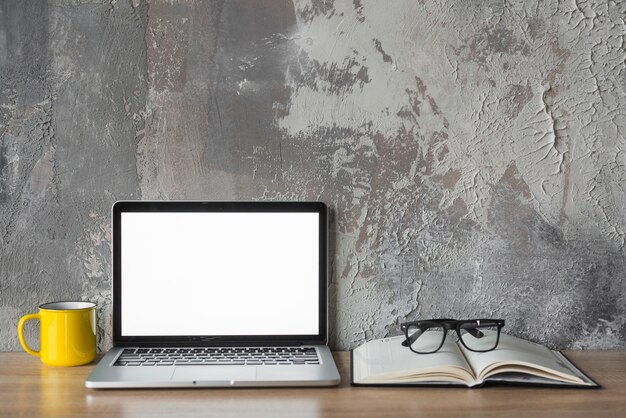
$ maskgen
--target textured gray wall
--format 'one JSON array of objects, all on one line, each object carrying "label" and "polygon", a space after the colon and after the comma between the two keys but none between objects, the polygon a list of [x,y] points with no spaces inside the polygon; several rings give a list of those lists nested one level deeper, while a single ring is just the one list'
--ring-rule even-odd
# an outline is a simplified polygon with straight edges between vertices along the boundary
[{"label": "textured gray wall", "polygon": [[330,285],[332,345],[347,349],[366,339],[398,333],[398,322],[406,318],[495,316],[507,319],[507,332],[562,348],[626,348],[626,72],[625,67],[626,1],[382,1],[352,0],[174,1],[2,0],[0,10],[0,350],[19,350],[15,329],[18,318],[46,300],[89,299],[100,304],[101,349],[110,346],[110,206],[116,199],[322,199],[332,207],[333,272]]}]

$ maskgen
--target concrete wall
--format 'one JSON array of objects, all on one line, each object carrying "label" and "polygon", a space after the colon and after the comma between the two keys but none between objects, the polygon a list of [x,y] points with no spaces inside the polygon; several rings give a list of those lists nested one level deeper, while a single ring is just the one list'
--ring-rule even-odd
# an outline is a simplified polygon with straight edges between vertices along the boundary
[{"label": "concrete wall", "polygon": [[116,199],[320,199],[332,206],[331,342],[335,348],[351,348],[365,339],[398,334],[398,322],[406,318],[495,316],[507,319],[506,331],[559,348],[626,348],[626,90],[624,1],[410,1],[324,0],[202,1],[3,0],[0,4],[0,350],[19,350],[15,328],[18,318],[46,300],[89,299],[100,304],[100,349],[110,347],[111,277],[109,208]]}]

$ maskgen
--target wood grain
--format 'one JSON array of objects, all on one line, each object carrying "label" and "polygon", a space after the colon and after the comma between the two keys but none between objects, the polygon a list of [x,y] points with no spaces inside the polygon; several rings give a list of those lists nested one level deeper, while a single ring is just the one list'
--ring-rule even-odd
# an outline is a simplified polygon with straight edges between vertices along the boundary
[{"label": "wood grain", "polygon": [[351,387],[349,383],[349,356],[347,352],[334,353],[342,378],[340,387],[316,389],[310,388],[224,389],[126,390],[93,390],[84,388],[84,380],[95,365],[70,368],[56,368],[41,364],[39,360],[24,353],[0,353],[0,416],[36,416],[91,417],[110,416],[147,417],[164,416],[187,417],[199,416],[240,417],[270,416],[275,417],[356,417],[369,416],[390,417],[453,416],[500,417],[505,415],[509,418],[528,416],[611,417],[626,416],[626,351],[569,351],[565,354],[584,371],[604,387],[600,390],[531,388],[527,387],[491,387],[479,389],[447,388],[379,388]]}]

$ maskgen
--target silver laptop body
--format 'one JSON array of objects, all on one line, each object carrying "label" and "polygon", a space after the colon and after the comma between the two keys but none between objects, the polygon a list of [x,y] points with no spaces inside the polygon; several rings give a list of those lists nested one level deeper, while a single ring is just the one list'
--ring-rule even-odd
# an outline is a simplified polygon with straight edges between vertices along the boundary
[{"label": "silver laptop body", "polygon": [[89,388],[229,387],[310,386],[331,386],[339,383],[340,377],[327,343],[328,326],[327,313],[327,208],[322,202],[212,202],[190,201],[118,201],[112,207],[113,245],[113,347],[100,361],[84,383]]}]

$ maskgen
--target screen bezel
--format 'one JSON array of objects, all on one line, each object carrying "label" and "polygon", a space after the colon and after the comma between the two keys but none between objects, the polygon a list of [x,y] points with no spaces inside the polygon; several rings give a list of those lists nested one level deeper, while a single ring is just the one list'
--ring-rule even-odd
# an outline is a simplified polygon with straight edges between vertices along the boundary
[{"label": "screen bezel", "polygon": [[[116,201],[112,207],[112,225],[113,243],[112,247],[113,273],[113,341],[115,346],[202,346],[282,344],[289,345],[312,344],[327,344],[328,323],[327,302],[327,288],[328,266],[327,259],[328,221],[327,206],[322,202],[286,202],[196,201]],[[315,335],[293,335],[205,336],[122,336],[121,331],[122,318],[121,263],[122,252],[121,245],[121,215],[125,212],[288,212],[294,213],[299,212],[319,213],[319,225],[319,333]]]}]

